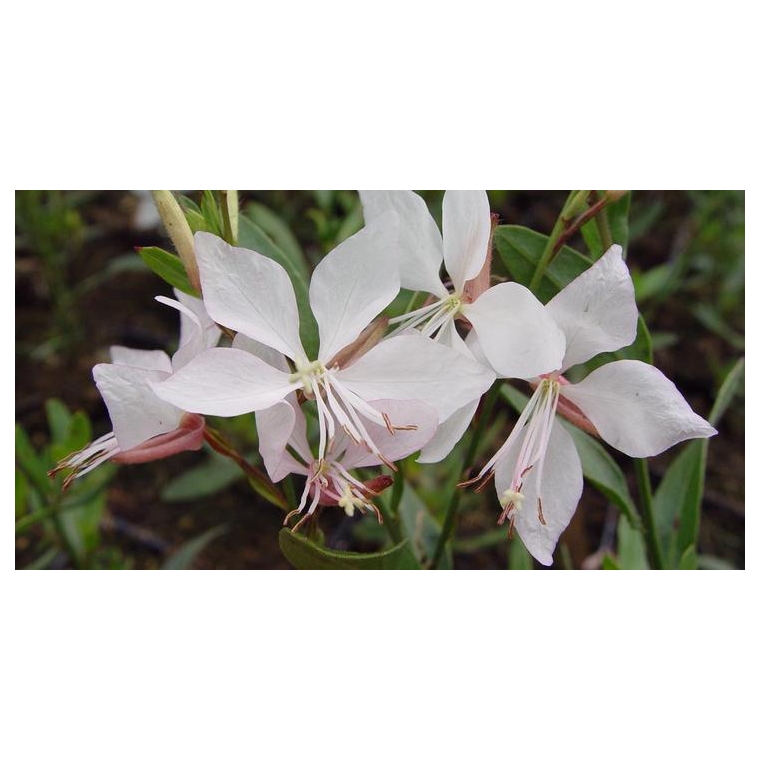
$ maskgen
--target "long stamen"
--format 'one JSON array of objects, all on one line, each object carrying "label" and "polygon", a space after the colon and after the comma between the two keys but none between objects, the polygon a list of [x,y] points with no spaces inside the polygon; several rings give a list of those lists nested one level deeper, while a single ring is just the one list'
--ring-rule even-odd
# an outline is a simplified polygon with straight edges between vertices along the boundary
[{"label": "long stamen", "polygon": [[474,484],[486,475],[490,478],[495,464],[500,459],[508,454],[520,433],[530,418],[538,402],[539,398],[538,390],[536,390],[521,414],[516,424],[505,442],[491,458],[482,468],[476,477],[458,484],[463,487]]},{"label": "long stamen", "polygon": [[423,317],[440,308],[443,301],[439,300],[412,311],[389,320],[388,324],[399,324],[414,320],[418,317],[422,316]]}]

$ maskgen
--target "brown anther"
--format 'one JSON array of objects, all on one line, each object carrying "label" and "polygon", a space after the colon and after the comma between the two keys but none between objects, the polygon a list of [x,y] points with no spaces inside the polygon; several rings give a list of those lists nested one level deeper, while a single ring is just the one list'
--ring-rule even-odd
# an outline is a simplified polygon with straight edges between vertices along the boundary
[{"label": "brown anther", "polygon": [[361,445],[362,441],[356,438],[355,437],[350,431],[346,425],[342,425],[342,428],[346,434],[351,439],[354,444],[358,446]]},{"label": "brown anther", "polygon": [[541,498],[539,496],[538,501],[538,512],[539,522],[546,527],[547,523],[544,517]]},{"label": "brown anther", "polygon": [[391,435],[395,435],[395,431],[390,419],[387,413],[383,412],[382,417],[385,423],[387,429]]}]

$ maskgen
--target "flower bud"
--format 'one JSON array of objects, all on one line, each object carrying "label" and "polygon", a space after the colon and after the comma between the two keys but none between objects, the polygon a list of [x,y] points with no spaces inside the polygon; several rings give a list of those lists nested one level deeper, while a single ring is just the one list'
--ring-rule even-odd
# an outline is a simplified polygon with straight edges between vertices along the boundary
[{"label": "flower bud", "polygon": [[184,266],[191,284],[197,291],[201,291],[198,266],[195,258],[193,237],[191,229],[181,208],[171,192],[167,190],[150,191],[165,228]]}]

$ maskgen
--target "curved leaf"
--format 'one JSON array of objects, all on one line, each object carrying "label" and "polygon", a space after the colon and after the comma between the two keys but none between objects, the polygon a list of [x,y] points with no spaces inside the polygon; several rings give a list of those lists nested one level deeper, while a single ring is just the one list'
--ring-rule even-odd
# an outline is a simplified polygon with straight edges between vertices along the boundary
[{"label": "curved leaf", "polygon": [[285,556],[296,569],[331,570],[416,569],[418,566],[405,541],[387,550],[368,554],[327,549],[284,527],[279,533],[279,545]]}]

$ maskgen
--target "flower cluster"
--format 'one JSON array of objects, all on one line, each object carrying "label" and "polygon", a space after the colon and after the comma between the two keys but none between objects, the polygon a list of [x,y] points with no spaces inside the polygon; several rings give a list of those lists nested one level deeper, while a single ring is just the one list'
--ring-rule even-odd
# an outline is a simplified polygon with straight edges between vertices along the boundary
[{"label": "flower cluster", "polygon": [[[211,233],[197,232],[193,243],[203,300],[177,293],[177,300],[156,299],[180,311],[180,347],[171,359],[162,352],[112,348],[112,364],[96,365],[93,374],[113,422],[113,431],[67,459],[56,469],[71,468],[70,479],[84,474],[104,461],[140,462],[199,447],[204,437],[204,415],[233,416],[255,412],[260,454],[272,483],[294,472],[306,479],[294,516],[296,529],[321,506],[340,506],[348,515],[376,509],[373,499],[392,479],[384,474],[363,482],[352,470],[393,463],[419,450],[421,463],[437,462],[445,458],[467,430],[480,400],[497,378],[526,380],[534,387],[533,395],[502,446],[469,483],[494,481],[501,510],[499,520],[518,532],[532,556],[549,566],[557,540],[575,511],[582,491],[582,467],[570,433],[556,420],[557,412],[633,458],[651,456],[685,439],[714,435],[715,430],[692,410],[671,382],[652,366],[638,361],[612,361],[571,384],[564,373],[596,356],[632,344],[638,317],[631,279],[619,246],[614,246],[544,306],[527,288],[513,282],[490,285],[490,251],[493,222],[485,192],[447,191],[440,232],[421,197],[409,191],[361,192],[366,226],[329,253],[314,270],[309,288],[309,306],[318,326],[319,350],[308,356],[300,338],[298,305],[291,281],[280,264],[256,251],[235,247]],[[430,295],[422,306],[389,321],[381,316],[402,288]],[[220,346],[221,328],[233,339]]]}]

